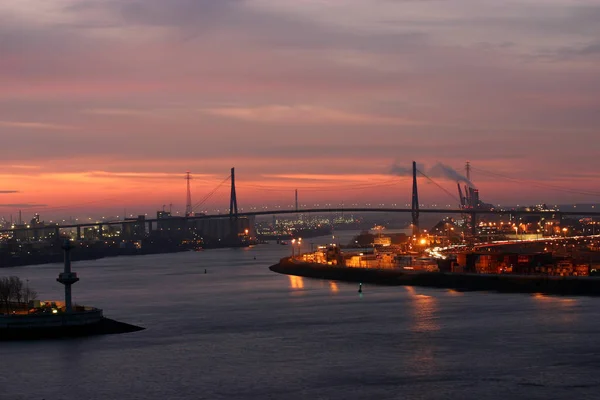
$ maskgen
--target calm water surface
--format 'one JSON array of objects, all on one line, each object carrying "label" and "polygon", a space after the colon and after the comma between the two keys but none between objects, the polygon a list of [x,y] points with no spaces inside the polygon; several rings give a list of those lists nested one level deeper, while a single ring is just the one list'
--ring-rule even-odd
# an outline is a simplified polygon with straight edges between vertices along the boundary
[{"label": "calm water surface", "polygon": [[[150,256],[124,257],[73,263],[81,279],[74,287],[75,302],[102,307],[106,316],[148,328],[136,333],[69,340],[0,343],[0,399],[342,399],[600,399],[600,317],[598,299],[458,292],[421,288],[364,286],[364,294],[359,296],[356,285],[290,277],[270,272],[267,267],[290,252],[290,248],[273,244],[247,249],[229,249]],[[1,272],[27,278],[43,299],[61,299],[62,287],[54,281],[62,265],[58,264],[7,269]]]}]

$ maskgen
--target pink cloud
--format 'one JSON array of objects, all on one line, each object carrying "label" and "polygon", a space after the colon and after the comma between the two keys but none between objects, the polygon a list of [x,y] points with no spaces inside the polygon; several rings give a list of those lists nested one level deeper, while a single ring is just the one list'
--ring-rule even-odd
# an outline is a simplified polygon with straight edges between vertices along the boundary
[{"label": "pink cloud", "polygon": [[370,125],[423,125],[423,122],[415,121],[398,117],[388,117],[349,112],[316,106],[304,105],[291,106],[279,105],[269,105],[257,107],[237,107],[213,108],[202,110],[208,114],[247,121],[267,123],[286,124],[298,124],[303,125],[324,124],[345,125],[349,124]]},{"label": "pink cloud", "polygon": [[48,123],[37,122],[15,121],[4,121],[0,120],[0,127],[27,129],[53,130],[72,130],[77,128],[72,126]]},{"label": "pink cloud", "polygon": [[[441,162],[460,167],[466,158],[482,168],[533,182],[546,181],[570,188],[598,189],[598,176],[581,172],[598,170],[599,72],[595,43],[599,33],[592,1],[553,0],[550,8],[544,2],[516,1],[499,7],[491,3],[469,0],[463,3],[407,1],[383,2],[375,7],[372,1],[325,2],[148,0],[143,2],[99,1],[80,2],[46,1],[41,9],[24,0],[10,4],[10,18],[0,12],[0,128],[4,143],[0,151],[4,183],[24,192],[15,204],[39,203],[52,205],[87,204],[110,194],[110,204],[138,202],[148,207],[181,199],[183,170],[197,171],[198,196],[221,180],[233,165],[238,168],[240,190],[246,204],[266,196],[275,199],[278,192],[263,192],[257,186],[282,187],[284,199],[294,187],[319,187],[321,192],[303,194],[319,201],[353,197],[394,199],[405,195],[380,186],[360,193],[350,190],[324,191],[385,181],[383,176],[395,159],[406,166],[413,160],[431,165]],[[476,184],[485,190],[485,199],[524,198],[588,199],[561,192],[546,191],[528,184],[518,185],[475,174]],[[425,183],[422,194],[435,200],[444,196]],[[56,194],[58,184],[66,189]]]}]

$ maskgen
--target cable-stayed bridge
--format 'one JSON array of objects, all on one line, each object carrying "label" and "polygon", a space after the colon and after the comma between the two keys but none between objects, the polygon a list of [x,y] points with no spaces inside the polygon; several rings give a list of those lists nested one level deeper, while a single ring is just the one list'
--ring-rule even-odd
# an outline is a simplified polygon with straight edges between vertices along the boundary
[{"label": "cable-stayed bridge", "polygon": [[[299,205],[297,194],[295,203],[287,208],[275,207],[271,209],[255,209],[248,212],[238,208],[235,173],[235,169],[212,190],[196,203],[192,205],[189,185],[190,177],[188,172],[186,176],[188,187],[186,210],[185,216],[170,218],[178,218],[184,221],[219,219],[228,218],[233,221],[238,218],[274,215],[314,214],[337,213],[375,213],[398,214],[411,214],[413,231],[418,232],[420,214],[433,214],[449,216],[456,215],[463,215],[469,218],[472,231],[475,234],[477,217],[481,215],[538,216],[551,216],[551,218],[561,218],[567,216],[586,216],[591,217],[600,216],[600,211],[525,210],[469,207],[464,205],[463,199],[458,199],[440,186],[446,193],[454,197],[461,206],[454,208],[425,208],[419,203],[417,177],[422,176],[435,183],[432,179],[417,169],[416,163],[413,161],[412,176],[413,183],[410,208],[397,206],[386,207],[380,203],[372,206],[362,207],[355,205],[349,207],[341,206],[333,206],[330,202],[318,207],[307,207]],[[101,236],[103,227],[120,225],[139,224],[139,219],[125,219],[112,221],[93,221],[81,223],[56,224],[43,229],[54,229],[57,238],[61,229],[76,229],[79,238],[81,229],[96,227]],[[219,189],[229,185],[229,207],[218,213],[198,213],[197,211],[211,199]],[[0,230],[3,233],[40,229],[40,227],[22,225],[6,229]],[[163,218],[144,218],[143,222],[150,232]]]}]

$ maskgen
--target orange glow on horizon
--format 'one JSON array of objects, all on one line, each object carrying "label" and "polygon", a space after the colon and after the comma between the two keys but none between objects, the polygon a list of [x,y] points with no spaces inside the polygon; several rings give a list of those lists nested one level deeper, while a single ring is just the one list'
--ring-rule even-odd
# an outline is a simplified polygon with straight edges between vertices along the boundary
[{"label": "orange glow on horizon", "polygon": [[[137,214],[141,210],[158,210],[164,205],[173,204],[173,209],[183,212],[185,208],[185,174],[177,172],[158,172],[150,168],[152,164],[145,160],[132,161],[130,171],[124,168],[128,164],[123,160],[116,160],[114,167],[121,167],[119,171],[107,171],[100,169],[81,170],[77,172],[55,171],[43,166],[17,162],[0,166],[4,172],[0,174],[1,190],[17,190],[18,193],[0,193],[0,211],[5,214],[21,210],[46,214],[71,212],[80,213],[108,210],[113,213],[126,208]],[[250,163],[251,169],[243,168],[236,172],[236,187],[241,211],[250,211],[265,207],[269,209],[282,209],[293,207],[295,189],[299,191],[300,208],[371,207],[410,208],[411,178],[378,173],[348,174],[322,173],[265,173],[257,172],[263,169],[261,161],[257,166]],[[203,204],[198,204],[195,212],[225,212],[229,198],[229,182],[223,182],[230,170],[224,168],[222,174],[200,174],[192,172],[192,199],[194,204],[199,203],[220,185],[219,189]],[[485,202],[505,204],[507,193],[512,197],[520,191],[519,183],[490,180],[481,180],[476,183]],[[426,207],[450,208],[458,206],[457,201],[423,179],[419,180],[419,195]],[[568,186],[575,187],[583,186],[585,182],[597,180],[594,175],[578,179],[569,179]],[[455,182],[440,180],[441,184],[451,193],[456,191]],[[157,160],[155,167],[168,171],[173,169],[165,160]],[[84,159],[73,159],[65,163],[77,167],[86,163]],[[505,196],[501,201],[494,201],[498,195]],[[558,185],[567,186],[565,181],[556,181]],[[186,161],[179,160],[176,166],[182,166]]]},{"label": "orange glow on horizon", "polygon": [[[375,8],[366,0],[347,2],[285,1],[139,2],[141,9],[133,15],[123,14],[121,1],[85,2],[83,7],[65,7],[65,0],[46,0],[40,8],[19,0],[1,2],[2,27],[0,135],[4,141],[0,163],[0,218],[20,210],[44,214],[112,213],[125,209],[141,214],[172,204],[175,212],[185,212],[186,194],[184,171],[193,171],[192,200],[200,211],[222,212],[229,206],[227,183],[210,195],[235,165],[240,210],[293,208],[295,189],[299,191],[300,207],[411,207],[410,165],[413,159],[426,168],[442,162],[463,175],[465,158],[472,160],[472,179],[485,203],[506,206],[597,202],[600,197],[600,170],[595,144],[600,123],[597,83],[600,68],[594,46],[596,31],[582,28],[576,36],[564,26],[578,26],[590,1],[558,1],[551,7],[535,1],[503,3],[504,17],[496,21],[497,4],[479,1],[475,12],[468,2],[444,2],[388,1]],[[446,170],[445,179],[419,177],[419,198],[424,208],[459,206],[455,176]],[[404,15],[409,28],[437,21],[436,28],[423,35],[406,35],[399,41],[380,39],[391,28],[386,20],[390,15]],[[559,15],[566,17],[565,24],[543,24]],[[495,30],[480,23],[482,19],[495,19]],[[315,37],[332,37],[324,47]]]}]

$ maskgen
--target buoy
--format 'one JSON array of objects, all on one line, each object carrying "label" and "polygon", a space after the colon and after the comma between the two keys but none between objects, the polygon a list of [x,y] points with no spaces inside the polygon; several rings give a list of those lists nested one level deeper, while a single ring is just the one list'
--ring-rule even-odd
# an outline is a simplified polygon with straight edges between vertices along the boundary
[{"label": "buoy", "polygon": [[206,268],[204,271],[205,275],[207,272]]},{"label": "buoy", "polygon": [[359,288],[358,293],[362,293],[362,283],[359,283]]}]

